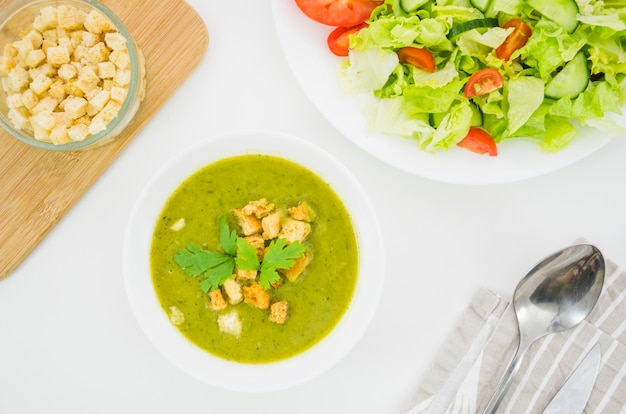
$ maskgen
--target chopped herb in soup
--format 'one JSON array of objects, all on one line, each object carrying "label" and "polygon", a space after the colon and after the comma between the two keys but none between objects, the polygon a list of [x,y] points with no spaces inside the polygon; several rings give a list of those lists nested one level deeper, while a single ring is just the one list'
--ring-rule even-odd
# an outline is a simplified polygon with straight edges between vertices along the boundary
[{"label": "chopped herb in soup", "polygon": [[356,284],[358,257],[356,236],[347,210],[330,186],[309,170],[281,158],[264,155],[245,155],[226,159],[204,167],[181,184],[166,203],[155,229],[151,253],[151,265],[154,285],[159,301],[173,324],[193,343],[211,353],[226,359],[249,363],[269,362],[287,358],[302,352],[314,345],[330,332],[348,308]]}]

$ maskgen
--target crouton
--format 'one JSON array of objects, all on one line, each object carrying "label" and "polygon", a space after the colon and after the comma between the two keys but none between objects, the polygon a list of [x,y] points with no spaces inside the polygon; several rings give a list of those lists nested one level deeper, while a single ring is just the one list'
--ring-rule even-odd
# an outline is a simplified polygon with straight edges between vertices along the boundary
[{"label": "crouton", "polygon": [[29,67],[33,68],[38,66],[44,62],[46,58],[46,55],[43,50],[39,49],[35,49],[35,50],[30,51],[27,56],[25,62]]},{"label": "crouton", "polygon": [[34,124],[31,120],[31,126],[33,129],[33,135],[35,139],[44,142],[52,142],[49,135],[49,131],[36,124]]},{"label": "crouton", "polygon": [[109,60],[119,69],[128,69],[130,66],[130,57],[127,51],[113,50],[109,56]]},{"label": "crouton", "polygon": [[63,100],[66,96],[65,90],[65,86],[64,82],[59,79],[55,80],[50,86],[48,90],[48,94],[52,97],[58,100],[59,102]]},{"label": "crouton", "polygon": [[184,323],[185,317],[184,319],[184,314],[178,307],[174,306],[170,306],[169,308],[170,312],[169,316],[170,322],[174,325],[178,326]]},{"label": "crouton", "polygon": [[123,51],[127,49],[126,43],[126,39],[121,33],[117,32],[111,33],[106,33],[104,39],[105,37],[105,42],[108,47],[113,50],[123,50]]},{"label": "crouton", "polygon": [[58,122],[50,132],[50,138],[51,142],[57,145],[67,143],[71,141],[67,133],[67,128],[65,124],[60,124]]},{"label": "crouton", "polygon": [[64,126],[70,123],[69,117],[63,112],[52,112],[52,114],[55,118],[56,119],[55,126],[63,125]]},{"label": "crouton", "polygon": [[92,64],[96,64],[107,61],[109,59],[110,51],[103,42],[100,42],[88,49],[87,54],[88,59]]},{"label": "crouton", "polygon": [[105,129],[108,124],[118,115],[121,108],[119,103],[113,101],[109,101],[99,113],[93,117],[89,126],[89,131],[91,134],[95,134]]},{"label": "crouton", "polygon": [[89,134],[88,126],[83,124],[76,124],[66,129],[67,133],[70,139],[75,142],[79,142],[84,140]]},{"label": "crouton", "polygon": [[34,50],[34,46],[33,46],[32,42],[26,39],[21,39],[12,43],[12,45],[18,53],[18,55],[17,55],[20,60],[24,60],[30,51]]},{"label": "crouton", "polygon": [[231,312],[224,314],[219,315],[217,319],[219,329],[222,332],[238,337],[241,335],[242,329],[242,322],[239,315],[236,311],[231,311]]},{"label": "crouton", "polygon": [[51,111],[43,111],[33,116],[32,116],[30,120],[33,128],[39,128],[46,131],[51,131],[54,127],[56,123],[56,120],[54,116]]},{"label": "crouton", "polygon": [[58,73],[59,78],[63,80],[68,81],[76,76],[78,72],[76,67],[74,65],[68,64],[64,64],[59,68]]},{"label": "crouton", "polygon": [[280,222],[281,224],[281,216],[279,212],[274,212],[262,218],[261,223],[263,231],[263,238],[268,240],[275,239],[278,235],[280,231],[281,227]]},{"label": "crouton", "polygon": [[40,96],[45,92],[46,92],[53,82],[51,78],[43,74],[40,74],[31,82],[29,86],[32,91],[36,94]]},{"label": "crouton", "polygon": [[304,221],[309,223],[315,220],[316,214],[312,207],[305,201],[295,206],[288,209],[289,214],[294,220]]},{"label": "crouton", "polygon": [[8,113],[8,117],[11,122],[15,126],[20,129],[26,129],[30,127],[30,122],[28,117],[25,112],[22,108],[11,108]]},{"label": "crouton", "polygon": [[87,114],[90,116],[94,116],[100,113],[109,101],[110,97],[110,92],[103,90],[99,90],[96,94],[88,99]]},{"label": "crouton", "polygon": [[13,58],[17,56],[19,52],[17,50],[13,45],[14,44],[6,44],[4,47],[3,52],[5,56],[9,58]]},{"label": "crouton", "polygon": [[39,98],[37,96],[31,89],[26,89],[22,94],[22,104],[27,108],[32,110],[38,103],[39,102]]},{"label": "crouton", "polygon": [[243,213],[247,215],[254,215],[256,218],[260,219],[266,216],[274,210],[274,204],[269,202],[264,198],[258,200],[252,201],[242,208]]},{"label": "crouton", "polygon": [[35,49],[41,48],[43,41],[43,36],[41,32],[37,30],[29,30],[23,37],[23,39],[30,41],[32,45]]},{"label": "crouton", "polygon": [[9,108],[14,108],[27,107],[24,103],[22,98],[23,94],[18,93],[14,93],[7,96],[6,100],[7,99],[6,103]]},{"label": "crouton", "polygon": [[255,270],[247,270],[237,269],[236,271],[236,275],[237,279],[242,280],[255,280],[258,272]]},{"label": "crouton", "polygon": [[113,79],[115,83],[121,86],[127,86],[130,84],[132,75],[130,69],[119,69],[121,70],[117,70],[115,75]]},{"label": "crouton", "polygon": [[270,293],[266,290],[258,283],[253,284],[248,286],[244,286],[243,290],[244,302],[247,304],[260,309],[268,309],[270,304]]},{"label": "crouton", "polygon": [[115,65],[111,62],[110,61],[106,61],[104,62],[100,62],[97,64],[98,72],[98,76],[102,79],[107,79],[115,77],[116,73],[116,69]]},{"label": "crouton", "polygon": [[12,57],[4,55],[5,56],[0,56],[0,73],[4,76],[8,75],[8,74],[12,68],[14,68],[16,64],[14,59]]},{"label": "crouton", "polygon": [[59,102],[55,98],[49,97],[45,97],[37,102],[37,104],[32,108],[31,113],[35,115],[41,112],[53,112]]},{"label": "crouton", "polygon": [[120,103],[123,103],[127,95],[127,90],[118,86],[112,86],[110,90],[110,99]]},{"label": "crouton", "polygon": [[270,313],[269,320],[277,324],[283,324],[287,321],[288,317],[288,302],[282,301],[274,302],[270,308]]},{"label": "crouton", "polygon": [[64,29],[75,29],[79,28],[82,24],[80,14],[76,8],[66,5],[59,5],[57,9],[57,14],[58,26]]},{"label": "crouton", "polygon": [[63,46],[55,46],[53,47],[49,47],[46,52],[47,58],[47,62],[51,64],[51,65],[60,66],[64,64],[69,64],[71,60],[70,59],[70,54],[67,48]]},{"label": "crouton", "polygon": [[186,223],[186,221],[184,217],[178,220],[173,224],[170,227],[171,230],[176,232],[181,230],[185,227]]},{"label": "crouton", "polygon": [[[75,48],[75,44],[73,44],[70,33],[69,33],[64,29],[58,28],[57,31],[57,40],[58,46],[61,46],[67,49],[68,53],[71,55],[73,52]],[[49,45],[52,46],[54,45]]]},{"label": "crouton", "polygon": [[303,254],[303,255],[296,259],[294,264],[291,268],[287,269],[278,269],[279,273],[286,277],[291,283],[297,280],[311,262],[313,258],[313,255],[308,248]]},{"label": "crouton", "polygon": [[76,86],[81,89],[84,93],[88,93],[97,87],[100,79],[95,71],[92,67],[88,66],[82,66],[79,70],[78,78],[76,82]]},{"label": "crouton", "polygon": [[97,34],[110,31],[115,29],[115,28],[108,18],[102,14],[94,10],[94,11],[89,12],[84,22],[84,25],[87,30],[92,33]]},{"label": "crouton", "polygon": [[208,294],[210,301],[210,305],[211,309],[216,310],[221,310],[225,309],[228,305],[223,296],[221,290],[217,289],[212,291]]},{"label": "crouton", "polygon": [[20,92],[24,89],[29,85],[29,73],[25,69],[20,66],[16,66],[11,69],[7,78],[6,86],[7,92]]},{"label": "crouton", "polygon": [[88,31],[81,31],[81,40],[80,45],[90,48],[96,45],[100,40],[100,36],[96,34],[92,33]]},{"label": "crouton", "polygon": [[243,299],[242,289],[240,284],[236,282],[233,278],[228,278],[223,285],[224,291],[229,303],[233,305],[240,303]]},{"label": "crouton", "polygon": [[261,233],[262,229],[261,222],[258,218],[253,215],[249,215],[244,213],[242,209],[234,209],[233,212],[244,235],[244,236],[248,236]]},{"label": "crouton", "polygon": [[77,119],[81,117],[87,113],[88,105],[88,101],[81,97],[72,97],[67,99],[64,106],[64,110],[67,115],[72,119]]},{"label": "crouton", "polygon": [[42,36],[42,45],[47,43],[49,45],[57,45],[58,38],[57,35],[57,30],[55,29],[47,29],[42,31],[41,30]]},{"label": "crouton", "polygon": [[278,235],[279,238],[284,238],[290,243],[295,241],[302,242],[307,238],[310,233],[311,229],[311,225],[306,222],[292,219],[288,218],[283,221],[281,230]]},{"label": "crouton", "polygon": [[58,19],[57,18],[57,8],[50,6],[41,8],[40,15],[36,17],[33,26],[36,29],[42,32],[48,29],[56,28]]}]

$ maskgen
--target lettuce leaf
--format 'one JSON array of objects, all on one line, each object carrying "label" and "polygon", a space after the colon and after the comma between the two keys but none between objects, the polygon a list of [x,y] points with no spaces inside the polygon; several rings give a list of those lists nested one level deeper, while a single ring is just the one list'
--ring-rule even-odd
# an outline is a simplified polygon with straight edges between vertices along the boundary
[{"label": "lettuce leaf", "polygon": [[542,103],[544,99],[544,83],[541,79],[531,76],[522,76],[508,81],[508,94],[507,98],[508,106],[507,114],[508,122],[508,130],[511,135],[523,126]]},{"label": "lettuce leaf", "polygon": [[[407,13],[398,6],[398,0],[386,0],[372,14],[367,27],[350,38],[350,59],[341,63],[339,81],[343,92],[366,96],[360,103],[369,115],[369,127],[375,131],[414,139],[423,151],[438,152],[451,148],[463,138],[472,123],[472,104],[477,108],[482,116],[482,127],[498,142],[509,139],[531,139],[545,151],[556,151],[566,147],[578,133],[577,125],[596,128],[612,135],[623,133],[624,129],[609,115],[620,115],[626,102],[626,9],[621,1],[577,0],[580,24],[572,34],[539,13],[522,0],[491,0],[485,14],[470,5],[469,0],[431,0],[412,13]],[[544,96],[544,86],[582,49],[588,58],[591,80],[587,88],[575,98],[551,99]],[[515,52],[510,61],[503,61],[496,56],[495,49],[504,42],[511,30],[498,27],[474,27],[450,39],[446,36],[452,27],[486,17],[496,17],[501,24],[513,18],[520,18],[531,25],[532,35],[524,46]],[[497,68],[504,77],[504,86],[487,94],[469,99],[463,95],[464,84],[472,74],[486,67]],[[398,61],[397,50],[407,46],[427,48],[434,57],[437,67],[434,74]]]},{"label": "lettuce leaf", "polygon": [[396,53],[376,46],[361,51],[355,50],[350,51],[350,61],[343,61],[347,63],[340,67],[339,78],[340,76],[340,85],[344,93],[357,93],[380,89],[385,85],[391,73],[395,70],[399,61]]}]

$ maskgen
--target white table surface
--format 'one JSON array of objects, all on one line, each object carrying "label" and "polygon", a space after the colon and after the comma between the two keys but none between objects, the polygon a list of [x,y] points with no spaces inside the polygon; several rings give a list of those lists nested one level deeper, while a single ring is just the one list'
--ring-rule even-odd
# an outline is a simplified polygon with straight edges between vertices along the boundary
[{"label": "white table surface", "polygon": [[[483,285],[508,298],[521,276],[542,257],[582,236],[596,245],[613,261],[626,266],[626,142],[623,137],[576,164],[548,175],[512,184],[468,186],[438,183],[401,172],[363,152],[331,126],[308,100],[288,68],[275,31],[269,0],[242,0],[235,6],[232,1],[188,0],[206,22],[210,37],[209,51],[201,65],[107,171],[12,275],[0,282],[0,413],[152,413],[194,412],[217,413],[400,413],[475,290]],[[386,281],[381,303],[368,331],[346,359],[322,376],[290,390],[266,394],[240,394],[210,387],[180,372],[152,346],[133,317],[124,290],[122,271],[122,247],[126,226],[138,194],[155,171],[175,153],[205,137],[240,129],[273,130],[297,135],[316,144],[342,160],[362,182],[379,215],[386,248]]]}]

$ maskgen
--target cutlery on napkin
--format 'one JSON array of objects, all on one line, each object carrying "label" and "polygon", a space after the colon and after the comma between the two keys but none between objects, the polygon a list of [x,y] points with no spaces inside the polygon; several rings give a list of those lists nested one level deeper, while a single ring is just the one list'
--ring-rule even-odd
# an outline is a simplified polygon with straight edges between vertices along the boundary
[{"label": "cutlery on napkin", "polygon": [[579,414],[583,412],[596,380],[597,374],[601,366],[602,353],[600,343],[596,343],[578,364],[568,376],[563,384],[552,399],[542,414]]},{"label": "cutlery on napkin", "polygon": [[[573,369],[584,357],[597,341],[602,345],[603,361],[584,413],[596,412],[619,413],[626,407],[626,272],[607,258],[605,281],[603,291],[593,311],[582,324],[572,330],[555,334],[538,341],[531,346],[509,391],[502,402],[499,413],[535,413],[543,411]],[[461,316],[454,330],[444,344],[427,374],[414,392],[407,408],[406,414],[480,413],[488,402],[508,362],[514,353],[519,335],[513,310],[508,301],[486,289],[480,289],[475,294],[466,310]]]}]

